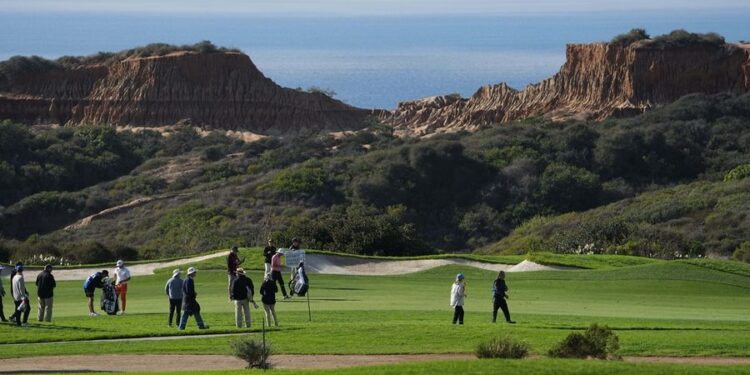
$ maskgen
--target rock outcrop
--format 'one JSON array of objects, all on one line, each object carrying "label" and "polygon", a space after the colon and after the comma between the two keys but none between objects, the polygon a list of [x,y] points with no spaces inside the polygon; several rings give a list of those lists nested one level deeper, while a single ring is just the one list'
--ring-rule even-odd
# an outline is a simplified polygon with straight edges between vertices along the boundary
[{"label": "rock outcrop", "polygon": [[160,126],[184,123],[210,129],[245,130],[265,134],[278,134],[306,130],[323,130],[338,131],[362,128],[372,111],[353,107],[320,93],[311,93],[280,87],[260,72],[247,55],[236,52],[202,53],[183,51],[156,57],[128,58],[112,63],[80,66],[73,68],[58,66],[40,71],[30,71],[0,85],[0,117],[32,124],[77,124],[102,123],[115,125]]},{"label": "rock outcrop", "polygon": [[503,83],[482,87],[468,99],[457,96],[437,96],[400,103],[393,113],[381,115],[381,120],[394,126],[398,135],[420,136],[465,130],[472,131],[494,124],[532,117],[544,116],[556,120],[573,118],[601,120],[610,116],[624,116],[637,114],[654,107],[669,103],[689,93],[743,92],[750,91],[750,47],[746,45],[695,43],[683,45],[667,45],[645,40],[628,45],[615,43],[577,44],[567,46],[566,61],[557,74],[546,80],[518,91]]}]

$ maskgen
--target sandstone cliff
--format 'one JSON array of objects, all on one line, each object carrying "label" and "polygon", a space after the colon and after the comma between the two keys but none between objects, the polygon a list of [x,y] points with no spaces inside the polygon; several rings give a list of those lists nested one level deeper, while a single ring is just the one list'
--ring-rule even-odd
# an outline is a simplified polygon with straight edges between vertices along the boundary
[{"label": "sandstone cliff", "polygon": [[671,102],[684,95],[697,92],[712,93],[727,91],[750,91],[750,49],[745,45],[725,45],[706,43],[693,43],[685,45],[663,45],[646,40],[627,45],[618,43],[576,44],[567,46],[566,61],[557,74],[546,80],[518,91],[503,83],[480,88],[474,95],[467,99],[456,96],[438,96],[400,103],[394,113],[382,115],[381,120],[394,126],[398,135],[420,136],[464,130],[473,131],[489,125],[537,116],[542,116],[554,119],[579,118],[600,120],[610,116],[622,116],[640,113],[654,107]]},{"label": "sandstone cliff", "polygon": [[188,122],[195,126],[233,130],[245,130],[267,134],[279,134],[300,130],[348,130],[362,128],[371,112],[353,107],[320,93],[309,93],[281,87],[266,77],[257,69],[248,56],[237,52],[202,53],[184,51],[156,57],[129,58],[111,63],[88,65],[71,68],[58,66],[42,71],[33,71],[23,74],[0,86],[0,117],[33,124],[48,123],[68,124],[103,123],[118,125],[160,126]]}]

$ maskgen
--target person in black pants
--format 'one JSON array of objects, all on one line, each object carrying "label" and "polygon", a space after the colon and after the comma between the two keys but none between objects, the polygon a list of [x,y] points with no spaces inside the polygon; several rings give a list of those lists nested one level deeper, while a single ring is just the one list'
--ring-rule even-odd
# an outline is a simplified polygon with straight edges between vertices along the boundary
[{"label": "person in black pants", "polygon": [[3,309],[3,305],[2,300],[6,293],[4,288],[2,284],[2,279],[1,275],[4,268],[4,267],[0,265],[0,321],[4,322],[8,321],[5,316]]},{"label": "person in black pants", "polygon": [[507,294],[508,288],[505,282],[505,271],[499,271],[498,275],[494,283],[493,288],[494,292],[493,299],[493,315],[492,322],[495,323],[496,321],[498,309],[502,309],[505,319],[508,323],[515,324],[515,321],[511,321],[509,310],[505,299],[509,298]]},{"label": "person in black pants", "polygon": [[273,256],[277,250],[273,243],[273,239],[269,238],[267,243],[269,244],[264,248],[263,252],[264,260],[264,266],[265,274],[271,274],[271,261]]},{"label": "person in black pants", "polygon": [[175,323],[178,324],[181,319],[181,307],[183,296],[182,288],[183,286],[183,281],[180,277],[181,270],[175,269],[172,274],[172,278],[167,281],[165,288],[165,292],[168,297],[170,306],[169,311],[168,324],[171,328],[173,319],[176,313],[176,318]]}]

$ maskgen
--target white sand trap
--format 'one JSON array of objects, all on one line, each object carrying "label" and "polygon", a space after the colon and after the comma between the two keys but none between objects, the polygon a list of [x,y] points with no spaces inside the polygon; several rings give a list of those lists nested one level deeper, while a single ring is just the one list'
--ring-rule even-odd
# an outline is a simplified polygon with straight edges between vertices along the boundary
[{"label": "white sand trap", "polygon": [[[163,262],[148,263],[140,264],[126,265],[133,277],[138,276],[153,275],[155,270],[161,268],[169,268],[173,267],[177,268],[184,265],[190,265],[197,262],[218,257],[226,256],[229,252],[225,251],[206,255]],[[115,266],[115,260],[110,266],[102,267],[95,267],[72,269],[54,269],[53,274],[58,281],[67,280],[85,280],[90,274],[103,269],[108,269],[111,273]],[[24,273],[27,285],[34,282],[40,270],[25,270]],[[3,275],[10,273],[10,268],[3,270]]]},{"label": "white sand trap", "polygon": [[423,271],[438,267],[449,265],[461,265],[493,271],[521,272],[572,269],[568,267],[546,266],[528,261],[524,261],[516,265],[488,263],[457,258],[443,259],[395,260],[370,259],[319,254],[306,254],[305,265],[308,272],[314,273],[348,275],[399,275]]}]

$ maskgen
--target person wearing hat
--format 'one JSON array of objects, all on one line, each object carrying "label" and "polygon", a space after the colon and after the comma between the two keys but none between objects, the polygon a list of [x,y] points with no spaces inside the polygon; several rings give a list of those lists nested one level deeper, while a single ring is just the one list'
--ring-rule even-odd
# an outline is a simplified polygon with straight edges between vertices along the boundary
[{"label": "person wearing hat", "polygon": [[264,266],[265,274],[270,274],[271,270],[271,261],[273,256],[277,250],[273,244],[273,241],[270,237],[267,242],[267,246],[263,249],[264,262]]},{"label": "person wearing hat", "polygon": [[243,315],[246,327],[246,328],[250,328],[251,323],[250,308],[250,303],[252,303],[256,309],[259,306],[253,301],[254,291],[254,286],[252,280],[246,276],[244,269],[240,268],[236,270],[237,278],[232,282],[231,289],[231,298],[234,302],[235,306],[235,321],[237,328],[242,328]]},{"label": "person wearing hat", "polygon": [[56,286],[56,282],[52,273],[52,264],[47,264],[42,272],[40,272],[37,276],[36,282],[39,305],[38,310],[38,321],[40,322],[44,321],[51,322],[53,301],[53,290]]},{"label": "person wearing hat", "polygon": [[3,286],[2,279],[1,275],[4,268],[1,264],[0,267],[0,321],[4,322],[8,321],[5,316],[3,309],[3,302],[2,300],[6,293],[4,288]]},{"label": "person wearing hat", "polygon": [[168,326],[172,326],[173,317],[176,315],[175,324],[179,324],[181,317],[181,305],[183,297],[182,286],[183,288],[183,281],[180,277],[181,271],[179,268],[172,271],[172,277],[167,282],[165,288],[165,292],[169,300],[169,311]]},{"label": "person wearing hat", "polygon": [[467,295],[466,294],[466,288],[463,274],[459,273],[456,277],[456,279],[452,286],[450,298],[450,306],[454,308],[454,313],[452,323],[455,324],[458,322],[458,324],[463,325],[464,321],[464,311],[463,307],[464,303],[464,299]]},{"label": "person wearing hat", "polygon": [[182,289],[183,295],[183,310],[179,325],[179,330],[184,330],[186,326],[188,317],[192,315],[194,316],[199,329],[208,329],[209,327],[204,323],[200,313],[200,306],[197,300],[197,294],[195,290],[194,278],[197,276],[197,269],[191,266],[187,271],[187,277],[183,283]]},{"label": "person wearing hat", "polygon": [[84,293],[87,298],[87,303],[90,317],[97,317],[98,315],[94,310],[93,305],[94,293],[96,288],[104,288],[104,280],[110,276],[107,270],[103,270],[94,273],[87,277],[83,284]]},{"label": "person wearing hat", "polygon": [[278,282],[283,295],[285,300],[289,298],[286,291],[281,271],[282,271],[281,257],[284,256],[283,252],[279,249],[272,258],[271,267],[271,278],[274,282]]},{"label": "person wearing hat", "polygon": [[[28,327],[28,319],[30,312],[30,305],[25,283],[23,272],[24,270],[23,264],[18,264],[15,269],[16,273],[12,279],[12,295],[14,300],[15,308],[14,314],[11,316],[11,320],[15,320],[17,326]],[[23,323],[22,321],[21,314],[23,314]]]},{"label": "person wearing hat", "polygon": [[119,259],[116,263],[116,267],[114,271],[115,279],[115,290],[121,300],[120,309],[121,307],[120,314],[125,314],[126,308],[126,297],[128,290],[128,282],[131,278],[131,275],[129,271],[124,265],[124,261]]},{"label": "person wearing hat", "polygon": [[231,301],[231,286],[232,282],[236,279],[236,271],[239,266],[245,261],[240,259],[238,253],[238,246],[232,246],[229,254],[227,257],[228,286],[228,292]]},{"label": "person wearing hat", "polygon": [[507,303],[505,299],[508,298],[507,291],[509,290],[505,281],[505,272],[500,270],[496,279],[493,284],[493,313],[492,322],[495,323],[497,318],[498,308],[502,309],[506,322],[512,324],[516,322],[511,320],[509,311]]}]

